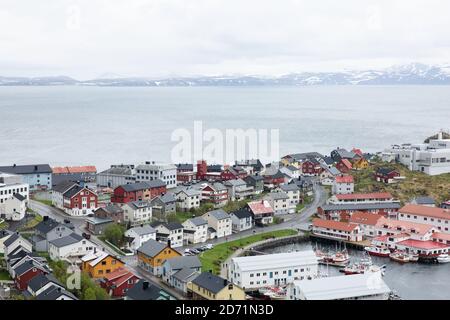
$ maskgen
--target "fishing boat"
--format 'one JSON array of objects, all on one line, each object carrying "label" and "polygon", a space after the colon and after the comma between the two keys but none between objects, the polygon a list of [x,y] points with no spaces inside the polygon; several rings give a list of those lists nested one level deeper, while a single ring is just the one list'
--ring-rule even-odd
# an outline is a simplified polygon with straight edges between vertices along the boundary
[{"label": "fishing boat", "polygon": [[285,300],[286,298],[286,289],[281,287],[275,286],[268,286],[270,287],[266,287],[259,289],[259,292],[263,295],[270,298],[272,300]]},{"label": "fishing boat", "polygon": [[391,252],[387,247],[381,246],[368,246],[364,248],[366,252],[368,252],[369,255],[381,257],[389,257],[389,256]]},{"label": "fishing boat", "polygon": [[414,253],[410,253],[409,256],[409,261],[412,262],[418,262],[419,258],[419,255]]},{"label": "fishing boat", "polygon": [[397,262],[402,263],[406,263],[410,262],[410,255],[402,251],[395,251],[389,255],[390,259]]},{"label": "fishing boat", "polygon": [[450,261],[450,256],[446,253],[442,254],[440,254],[437,258],[438,263],[449,263]]}]

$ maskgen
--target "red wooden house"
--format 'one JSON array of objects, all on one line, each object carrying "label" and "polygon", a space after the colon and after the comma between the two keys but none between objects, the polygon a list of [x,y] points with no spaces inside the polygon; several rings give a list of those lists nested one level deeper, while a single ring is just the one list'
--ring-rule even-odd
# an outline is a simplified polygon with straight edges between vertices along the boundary
[{"label": "red wooden house", "polygon": [[387,168],[378,168],[375,173],[375,177],[376,181],[386,183],[393,183],[395,178],[400,177],[400,173],[397,171],[393,169]]},{"label": "red wooden house", "polygon": [[68,181],[64,181],[57,185],[53,189],[52,200],[52,204],[56,207],[62,210],[66,213],[73,216],[84,216],[93,213],[97,209],[98,205],[98,195],[93,191],[76,183]]},{"label": "red wooden house", "polygon": [[352,166],[351,162],[347,159],[342,159],[336,164],[336,168],[342,173],[347,173],[351,171],[352,170]]},{"label": "red wooden house", "polygon": [[316,176],[320,175],[323,171],[324,170],[320,164],[320,162],[315,159],[311,159],[304,161],[302,164],[302,172],[304,175],[315,176]]},{"label": "red wooden house", "polygon": [[15,276],[14,281],[17,289],[22,291],[27,289],[29,282],[36,276],[40,274],[48,274],[48,270],[40,264],[33,260],[29,260],[17,266],[14,270]]},{"label": "red wooden house", "polygon": [[275,174],[265,175],[263,176],[264,180],[264,186],[270,189],[272,189],[280,185],[281,184],[285,183],[285,176],[282,172],[278,170]]},{"label": "red wooden house", "polygon": [[122,297],[126,295],[127,291],[135,285],[135,284],[141,279],[126,268],[120,268],[107,275],[102,279],[100,281],[101,287],[107,291],[110,296],[115,297]]},{"label": "red wooden house", "polygon": [[166,193],[166,185],[162,180],[157,179],[157,180],[150,181],[131,184],[121,185],[114,189],[114,193],[111,198],[111,202],[118,203],[126,203],[135,201],[139,200],[141,201],[150,200],[162,194]]}]

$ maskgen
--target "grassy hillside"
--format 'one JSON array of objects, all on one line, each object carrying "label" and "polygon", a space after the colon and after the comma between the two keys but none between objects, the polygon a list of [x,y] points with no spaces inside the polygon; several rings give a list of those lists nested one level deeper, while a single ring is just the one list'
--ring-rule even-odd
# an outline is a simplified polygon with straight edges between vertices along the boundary
[{"label": "grassy hillside", "polygon": [[[352,173],[355,178],[355,192],[375,192],[384,191],[392,193],[395,197],[399,199],[404,203],[417,196],[430,196],[440,203],[450,199],[450,174],[445,174],[437,176],[429,176],[423,173],[409,170],[404,166],[399,164],[389,164],[379,162],[372,165],[367,169]],[[376,182],[374,178],[374,173],[377,167],[388,167],[393,168],[400,172],[406,179],[403,181],[396,184],[387,185],[382,183]]]}]

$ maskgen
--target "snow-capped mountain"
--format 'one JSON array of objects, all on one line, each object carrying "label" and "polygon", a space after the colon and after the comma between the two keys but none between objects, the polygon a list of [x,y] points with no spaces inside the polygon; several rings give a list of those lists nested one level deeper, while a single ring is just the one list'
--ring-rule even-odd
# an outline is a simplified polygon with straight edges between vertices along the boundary
[{"label": "snow-capped mountain", "polygon": [[121,77],[115,74],[106,74],[96,79],[85,81],[78,81],[71,78],[62,76],[56,77],[29,78],[7,77],[0,77],[0,86],[13,85],[79,85],[102,86],[220,86],[300,86],[327,85],[450,85],[450,64],[437,66],[416,63],[398,65],[382,70],[366,70],[335,72],[308,72],[294,73],[276,77],[250,76],[212,76],[178,77],[158,79],[154,79],[139,77]]}]

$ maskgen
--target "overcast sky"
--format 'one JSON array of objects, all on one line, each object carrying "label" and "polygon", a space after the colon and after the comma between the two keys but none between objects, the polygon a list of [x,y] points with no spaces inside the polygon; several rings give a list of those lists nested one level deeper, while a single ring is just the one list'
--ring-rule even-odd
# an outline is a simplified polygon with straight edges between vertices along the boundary
[{"label": "overcast sky", "polygon": [[329,0],[98,0],[0,0],[0,75],[9,76],[67,75],[82,79],[92,78],[108,72],[128,76],[144,76],[157,77],[175,75],[257,74],[272,75],[305,71],[334,71],[349,69],[381,68],[414,61],[435,64],[450,62],[450,1],[446,0],[373,0]]}]

